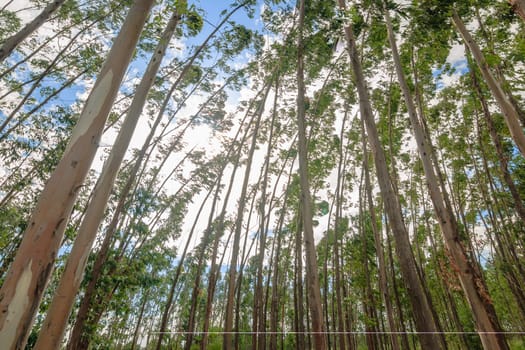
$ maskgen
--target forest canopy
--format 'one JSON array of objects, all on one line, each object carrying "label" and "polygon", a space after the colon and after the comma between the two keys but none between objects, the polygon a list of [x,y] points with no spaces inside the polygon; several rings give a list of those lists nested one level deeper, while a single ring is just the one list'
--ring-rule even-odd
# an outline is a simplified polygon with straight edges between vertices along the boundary
[{"label": "forest canopy", "polygon": [[167,0],[0,0],[0,342],[2,349],[319,349],[393,349],[470,349],[501,350],[525,348],[525,0],[295,0],[241,0],[219,1]]}]

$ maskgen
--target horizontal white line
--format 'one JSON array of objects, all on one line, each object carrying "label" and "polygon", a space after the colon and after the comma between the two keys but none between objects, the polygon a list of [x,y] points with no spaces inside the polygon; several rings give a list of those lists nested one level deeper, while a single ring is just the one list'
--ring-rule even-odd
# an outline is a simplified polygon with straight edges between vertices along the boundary
[{"label": "horizontal white line", "polygon": [[469,335],[476,335],[480,334],[487,335],[493,334],[516,335],[525,335],[525,331],[512,332],[514,331],[506,332],[478,332],[474,331],[470,332],[419,332],[415,331],[403,332],[391,332],[387,331],[381,332],[371,332],[363,331],[343,332],[334,331],[328,332],[296,332],[292,331],[286,332],[254,332],[250,331],[232,332],[201,332],[197,331],[193,332],[179,331],[173,332],[148,332],[151,334],[192,334],[196,335],[211,334],[215,335],[218,334],[222,335],[227,334],[252,335],[266,334],[267,335],[288,335],[303,334],[307,335],[320,334],[327,334],[344,335],[351,334],[362,335],[373,334],[390,335],[413,334],[415,335],[420,334],[433,334],[456,335],[466,334]]}]

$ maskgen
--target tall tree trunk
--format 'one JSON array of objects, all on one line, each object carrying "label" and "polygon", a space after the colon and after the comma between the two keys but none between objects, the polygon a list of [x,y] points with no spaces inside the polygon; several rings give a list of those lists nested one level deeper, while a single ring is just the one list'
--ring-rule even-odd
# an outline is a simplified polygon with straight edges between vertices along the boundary
[{"label": "tall tree trunk", "polygon": [[248,155],[246,167],[240,196],[235,224],[235,228],[230,266],[228,274],[227,301],[225,312],[224,336],[223,347],[226,350],[232,349],[232,336],[233,326],[235,289],[237,274],[237,264],[242,226],[250,174],[253,157],[257,143],[257,138],[266,100],[271,87],[271,83],[267,83],[266,90],[262,99],[259,103],[256,114],[257,118],[254,125],[252,139]]},{"label": "tall tree trunk", "polygon": [[[279,316],[280,286],[279,282],[285,278],[279,273],[281,264],[280,265],[283,234],[282,230],[283,228],[285,214],[288,203],[289,191],[286,190],[278,221],[274,235],[274,239],[277,239],[273,265],[272,280],[271,306],[270,309],[270,335],[269,350],[278,350],[278,343],[277,336]],[[285,188],[288,189],[292,180],[292,176],[288,176],[287,184]],[[293,170],[295,159],[291,161],[290,175]]]},{"label": "tall tree trunk", "polygon": [[[376,307],[375,299],[373,293],[370,278],[370,272],[368,254],[368,235],[365,223],[369,216],[365,212],[364,206],[365,208],[366,195],[363,183],[365,175],[365,167],[362,167],[361,178],[359,189],[359,219],[358,230],[360,235],[362,248],[361,248],[363,272],[365,281],[362,292],[363,298],[362,304],[364,313],[366,315],[365,326],[367,348],[373,350],[378,349],[378,340],[377,317],[375,309]],[[366,148],[365,149],[363,160],[367,161],[367,157]]]},{"label": "tall tree trunk", "polygon": [[[342,274],[340,264],[341,260],[340,255],[340,238],[343,234],[341,227],[342,210],[344,189],[344,170],[343,166],[344,160],[344,145],[345,125],[349,112],[345,111],[341,126],[341,130],[339,136],[338,160],[337,177],[335,196],[335,209],[334,232],[333,251],[334,249],[334,263],[335,287],[335,296],[337,315],[336,313],[337,331],[337,336],[334,338],[338,340],[338,345],[341,350],[346,349],[345,342],[345,331],[344,322],[345,316],[343,311],[342,282],[341,284]],[[328,293],[327,289],[324,293]]]},{"label": "tall tree trunk", "polygon": [[512,137],[521,154],[525,157],[525,135],[521,126],[518,113],[507,97],[500,84],[494,77],[484,56],[481,50],[465,26],[465,25],[454,8],[452,18],[453,22],[472,54],[492,94],[499,106]]},{"label": "tall tree trunk", "polygon": [[297,96],[297,110],[298,144],[299,168],[301,195],[301,203],[304,238],[306,269],[306,275],[311,321],[311,330],[314,340],[316,350],[323,350],[327,348],[326,336],[324,332],[322,304],[320,292],[319,278],[318,271],[312,219],[313,213],[308,174],[307,147],[306,135],[305,106],[304,60],[304,44],[303,39],[304,31],[305,9],[305,0],[300,0],[299,5],[299,12],[297,52],[297,87],[298,91]]},{"label": "tall tree trunk", "polygon": [[7,349],[16,349],[24,347],[40,301],[49,279],[60,243],[79,190],[88,171],[97,149],[101,134],[108,115],[152,4],[154,0],[138,0],[133,5],[118,36],[115,41],[83,110],[62,158],[47,183],[34,210],[15,259],[0,290],[0,343]]},{"label": "tall tree trunk", "polygon": [[399,55],[389,12],[383,2],[383,8],[393,60],[400,87],[402,91],[417,145],[435,214],[445,240],[446,246],[452,259],[452,263],[459,268],[457,272],[464,292],[474,316],[481,339],[485,349],[509,349],[505,339],[494,308],[481,274],[476,265],[472,263],[460,238],[458,223],[451,208],[445,205],[445,201],[439,187],[438,181],[431,158],[431,151],[425,139],[425,134],[418,118],[412,95],[406,80]]},{"label": "tall tree trunk", "polygon": [[295,246],[295,252],[294,257],[295,261],[294,272],[294,300],[295,310],[294,314],[295,320],[295,325],[294,330],[296,333],[296,345],[297,349],[305,349],[305,338],[304,315],[304,296],[303,292],[304,290],[303,281],[302,240],[303,222],[300,214],[296,219]]},{"label": "tall tree trunk", "polygon": [[44,9],[41,13],[18,32],[5,40],[0,48],[0,62],[4,61],[17,46],[32,33],[45,23],[48,18],[56,11],[60,8],[60,6],[67,0],[52,0]]},{"label": "tall tree trunk", "polygon": [[[439,329],[432,314],[431,306],[418,273],[407,230],[402,217],[399,199],[395,193],[388,169],[384,151],[381,144],[374,118],[356,45],[352,26],[345,26],[345,32],[348,51],[359,97],[361,116],[364,120],[368,134],[369,141],[374,157],[380,189],[396,244],[396,250],[401,269],[408,291],[419,339],[423,348],[428,349],[442,349],[441,339],[437,333]],[[345,0],[338,0],[341,10],[345,11]]]},{"label": "tall tree trunk", "polygon": [[35,349],[57,349],[60,345],[75,298],[81,282],[90,252],[101,222],[119,169],[132,137],[146,101],[147,95],[155,79],[168,45],[179,21],[180,16],[176,10],[167,25],[152,56],[145,73],[135,92],[133,100],[123,124],[93,192],[93,196],[90,202],[69,256],[63,273],[36,343]]},{"label": "tall tree trunk", "polygon": [[262,350],[266,349],[265,341],[266,339],[265,330],[265,316],[263,311],[264,307],[263,278],[264,255],[266,248],[266,241],[268,229],[265,223],[266,219],[266,215],[265,211],[267,195],[267,189],[269,174],[270,160],[273,147],[274,129],[275,122],[277,115],[277,105],[279,90],[279,81],[276,77],[275,88],[275,92],[272,115],[268,139],[268,143],[264,165],[264,171],[263,180],[261,186],[261,197],[259,205],[260,216],[259,233],[259,250],[257,260],[257,267],[256,284],[254,297],[253,320],[253,324],[252,331],[255,332],[252,338],[252,349],[256,350],[258,349]]},{"label": "tall tree trunk", "polygon": [[129,350],[134,350],[136,346],[144,314],[146,307],[147,302],[148,304],[151,289],[148,288],[144,293],[142,302],[138,317],[136,326],[133,333],[133,336],[131,344],[131,349]]},{"label": "tall tree trunk", "polygon": [[190,350],[193,340],[195,325],[195,321],[198,304],[199,296],[201,289],[201,276],[203,272],[204,265],[206,258],[206,249],[208,246],[212,237],[213,229],[213,220],[217,203],[218,202],[221,189],[221,184],[220,182],[223,174],[222,170],[217,177],[218,181],[216,186],[216,190],[214,195],[206,229],[198,252],[198,261],[195,275],[195,279],[191,299],[191,304],[188,319],[188,327],[185,342],[184,350]]},{"label": "tall tree trunk", "polygon": [[370,215],[371,225],[374,237],[374,242],[376,253],[378,259],[379,285],[385,304],[390,332],[390,339],[393,350],[400,350],[397,334],[398,330],[394,319],[394,315],[388,283],[384,252],[382,244],[383,240],[382,236],[377,224],[377,216],[375,207],[373,202],[372,187],[369,171],[369,158],[366,141],[365,126],[361,119],[361,134],[363,154],[363,164],[365,184],[365,193],[368,206],[368,210]]}]

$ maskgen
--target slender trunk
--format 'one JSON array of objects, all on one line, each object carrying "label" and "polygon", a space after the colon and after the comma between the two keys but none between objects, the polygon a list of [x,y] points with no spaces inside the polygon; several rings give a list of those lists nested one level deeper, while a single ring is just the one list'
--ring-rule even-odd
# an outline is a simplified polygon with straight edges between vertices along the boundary
[{"label": "slender trunk", "polygon": [[18,32],[5,40],[0,48],[0,62],[4,61],[17,46],[32,33],[38,29],[53,13],[59,9],[59,7],[67,0],[53,0],[47,5],[41,13]]},{"label": "slender trunk", "polygon": [[327,348],[326,337],[324,333],[323,315],[315,244],[312,219],[313,213],[309,181],[307,155],[306,126],[305,116],[306,112],[305,107],[304,59],[304,44],[303,40],[305,9],[305,0],[300,0],[299,5],[298,39],[297,46],[297,60],[298,64],[297,69],[297,110],[298,144],[299,170],[300,178],[302,218],[303,224],[306,268],[306,275],[311,321],[311,330],[314,340],[316,350],[323,350]]},{"label": "slender trunk", "polygon": [[[277,246],[275,252],[272,276],[272,285],[270,317],[270,341],[269,346],[270,350],[278,350],[278,341],[277,336],[279,316],[279,308],[280,294],[279,290],[280,286],[279,282],[285,278],[279,274],[281,263],[280,265],[283,234],[283,227],[285,214],[288,203],[289,191],[285,191],[285,195],[279,217],[274,236],[274,239],[277,239]],[[286,187],[288,190],[293,176],[288,176],[288,179]],[[295,161],[294,159],[291,163],[290,173],[292,172]]]},{"label": "slender trunk", "polygon": [[296,346],[297,349],[305,349],[305,336],[304,317],[303,272],[302,241],[301,236],[303,229],[303,223],[300,214],[297,218],[297,229],[295,233],[295,251],[294,288],[294,298],[295,310],[294,314],[295,318]]},{"label": "slender trunk", "polygon": [[140,33],[153,2],[152,0],[140,0],[133,5],[109,54],[85,106],[62,158],[45,186],[23,237],[22,243],[0,290],[0,341],[6,349],[23,348],[51,273],[56,255],[61,242],[71,212],[80,188],[89,169],[97,149],[102,130],[139,37]]},{"label": "slender trunk", "polygon": [[189,350],[192,344],[195,327],[195,315],[197,311],[198,301],[200,292],[201,276],[206,256],[206,249],[208,246],[212,237],[213,229],[212,224],[216,206],[219,199],[221,188],[220,182],[223,174],[224,166],[217,178],[218,180],[215,193],[213,199],[208,221],[207,227],[204,233],[204,237],[202,239],[201,246],[198,253],[198,261],[196,275],[191,298],[191,303],[188,321],[188,327],[185,342],[185,350]]},{"label": "slender trunk", "polygon": [[372,187],[369,171],[369,159],[366,140],[365,127],[362,121],[361,129],[361,133],[363,153],[363,166],[364,172],[366,197],[368,205],[368,210],[370,214],[371,226],[373,232],[376,254],[378,259],[379,281],[380,289],[385,303],[389,327],[391,332],[390,339],[393,350],[400,350],[397,334],[398,330],[394,319],[394,315],[388,283],[387,276],[386,265],[384,256],[384,252],[382,244],[383,239],[377,224],[377,219],[376,210],[373,202]]},{"label": "slender trunk", "polygon": [[139,334],[143,318],[147,303],[149,299],[150,289],[148,289],[145,293],[143,297],[143,299],[138,318],[136,326],[134,331],[132,340],[131,345],[131,350],[135,349]]},{"label": "slender trunk", "polygon": [[383,2],[383,10],[387,27],[389,41],[396,71],[416,140],[435,214],[440,227],[453,263],[457,268],[457,273],[477,325],[485,349],[509,349],[504,336],[487,289],[477,266],[471,262],[460,237],[458,224],[451,208],[445,205],[444,195],[440,190],[437,177],[435,173],[431,158],[431,151],[425,139],[425,134],[418,118],[412,95],[406,81],[397,47],[389,12]]},{"label": "slender trunk", "polygon": [[484,56],[481,50],[465,26],[465,24],[454,9],[452,17],[454,24],[458,30],[464,41],[470,50],[486,83],[499,106],[512,137],[521,154],[525,157],[525,135],[521,126],[518,113],[507,97],[500,84],[494,77]]},{"label": "slender trunk", "polygon": [[[79,348],[85,327],[85,323],[87,320],[89,310],[92,304],[92,300],[98,281],[102,274],[103,267],[107,260],[112,240],[120,221],[120,217],[126,206],[129,198],[133,198],[136,188],[132,192],[132,189],[138,177],[139,170],[144,163],[147,150],[163,117],[163,108],[167,105],[167,100],[160,111],[154,123],[135,160],[129,176],[120,194],[120,197],[110,222],[107,228],[103,242],[93,265],[89,281],[85,289],[84,294],[77,315],[68,346],[68,348],[73,349]],[[182,165],[187,156],[176,165],[175,169]]]},{"label": "slender trunk", "polygon": [[[334,256],[335,294],[336,308],[337,312],[336,317],[338,335],[335,337],[338,341],[339,348],[342,350],[346,349],[345,342],[346,338],[344,334],[345,330],[344,323],[345,316],[343,311],[342,282],[342,274],[340,264],[340,238],[344,233],[341,229],[342,208],[343,204],[344,186],[343,182],[344,178],[343,172],[345,170],[343,166],[344,160],[344,144],[345,126],[348,115],[348,111],[345,111],[341,126],[341,130],[339,136],[338,160],[337,177],[335,196],[334,240],[333,244]],[[327,289],[324,293],[328,293]]]},{"label": "slender trunk", "polygon": [[266,100],[271,87],[271,83],[268,83],[262,99],[259,103],[256,114],[257,118],[254,125],[252,139],[250,147],[238,206],[233,239],[232,253],[228,275],[227,296],[227,300],[225,312],[224,336],[223,347],[226,350],[232,349],[232,338],[234,310],[235,287],[237,275],[237,264],[242,226],[248,187],[249,179],[253,157],[257,143],[257,138]]},{"label": "slender trunk", "polygon": [[[248,257],[251,256],[251,251],[257,241],[258,244],[258,239],[252,239],[249,247],[247,250],[247,245],[250,228],[250,224],[252,216],[256,198],[257,186],[255,185],[252,189],[247,198],[251,198],[251,203],[248,211],[249,215],[246,221],[246,228],[244,234],[244,240],[241,255],[239,270],[235,288],[236,294],[235,305],[238,305],[235,309],[235,324],[234,328],[235,332],[235,336],[233,341],[235,350],[239,350],[241,343],[241,326],[240,321],[241,323],[242,292],[243,288],[242,287],[245,269]],[[257,183],[260,183],[263,173],[261,170]]]},{"label": "slender trunk", "polygon": [[263,312],[264,302],[263,281],[264,254],[266,249],[267,227],[265,224],[266,216],[265,211],[269,173],[270,159],[273,145],[274,129],[275,122],[277,115],[277,105],[279,90],[279,81],[276,77],[272,117],[270,125],[267,150],[264,165],[264,173],[261,188],[262,192],[260,202],[259,246],[259,250],[257,259],[257,269],[255,293],[254,298],[253,321],[252,331],[255,332],[252,338],[252,349],[258,349],[262,350],[266,349],[265,340],[265,316]]},{"label": "slender trunk", "polygon": [[[364,202],[367,196],[363,185],[363,181],[366,176],[366,171],[364,165],[361,174],[361,179],[359,189],[359,231],[362,245],[361,249],[363,269],[363,273],[365,278],[365,284],[363,287],[363,306],[364,312],[367,318],[365,322],[366,341],[368,349],[378,349],[377,339],[377,316],[375,310],[376,306],[370,279],[370,272],[368,254],[368,234],[366,224],[367,219],[371,219],[367,212],[365,215]],[[364,161],[368,162],[366,148],[363,149],[364,153]],[[366,144],[364,137],[362,136],[362,142]],[[362,127],[362,133],[364,132],[364,128]],[[364,185],[366,186],[366,180]]]}]

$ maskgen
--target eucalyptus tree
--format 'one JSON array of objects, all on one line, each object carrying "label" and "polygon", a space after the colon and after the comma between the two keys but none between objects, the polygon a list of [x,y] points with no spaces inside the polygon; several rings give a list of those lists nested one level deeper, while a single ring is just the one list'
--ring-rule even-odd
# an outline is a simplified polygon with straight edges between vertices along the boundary
[{"label": "eucalyptus tree", "polygon": [[312,202],[308,175],[307,152],[306,127],[305,120],[305,94],[304,71],[304,40],[303,36],[305,31],[305,0],[299,2],[298,16],[297,63],[297,114],[299,169],[301,193],[301,212],[302,228],[304,236],[304,241],[306,253],[306,275],[308,286],[308,292],[312,326],[312,331],[316,349],[322,350],[327,348],[326,337],[324,333],[325,326],[323,320],[322,302],[320,292],[319,278],[314,238],[312,215],[313,217]]},{"label": "eucalyptus tree", "polygon": [[47,183],[42,193],[8,274],[0,290],[2,315],[0,319],[0,337],[6,348],[22,348],[26,341],[43,292],[47,284],[69,215],[74,204],[78,190],[84,179],[98,147],[98,141],[111,107],[141,31],[153,2],[148,0],[138,1],[133,5],[125,22],[111,50],[88,100],[63,156]]},{"label": "eucalyptus tree", "polygon": [[[407,285],[416,328],[420,332],[418,336],[423,347],[427,349],[441,349],[444,345],[438,335],[438,327],[431,310],[431,302],[425,291],[418,271],[409,239],[407,230],[402,217],[399,198],[394,191],[392,180],[387,167],[384,151],[380,142],[362,68],[352,23],[345,23],[344,29],[347,48],[354,77],[354,82],[358,91],[361,116],[365,123],[369,141],[374,157],[378,180],[387,213],[396,244],[396,250],[403,277]],[[347,10],[344,0],[338,0],[339,7],[344,14]]]}]

